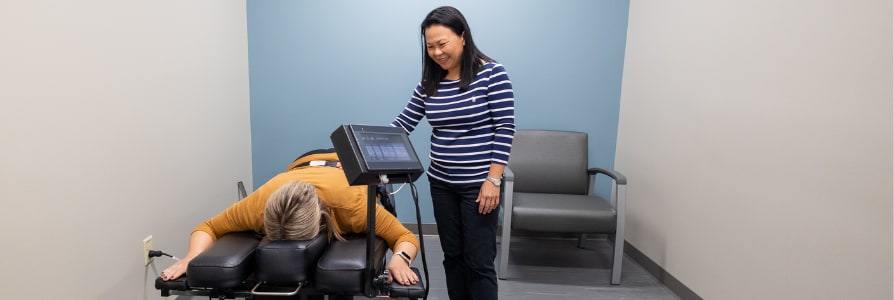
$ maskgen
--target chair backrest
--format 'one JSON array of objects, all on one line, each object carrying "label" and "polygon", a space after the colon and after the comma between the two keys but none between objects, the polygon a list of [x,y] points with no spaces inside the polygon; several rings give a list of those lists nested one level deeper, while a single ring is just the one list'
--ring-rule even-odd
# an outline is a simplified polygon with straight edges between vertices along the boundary
[{"label": "chair backrest", "polygon": [[518,130],[515,135],[508,165],[515,177],[514,192],[569,194],[587,194],[589,180],[587,175],[588,161],[588,138],[586,133],[570,131],[544,130]]}]

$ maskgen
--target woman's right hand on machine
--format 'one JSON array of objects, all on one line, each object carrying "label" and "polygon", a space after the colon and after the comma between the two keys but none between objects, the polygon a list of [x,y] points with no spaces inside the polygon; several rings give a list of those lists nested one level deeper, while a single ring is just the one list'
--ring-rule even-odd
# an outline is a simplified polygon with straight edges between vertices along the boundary
[{"label": "woman's right hand on machine", "polygon": [[394,258],[388,263],[387,268],[389,272],[390,280],[398,283],[402,285],[412,285],[417,283],[419,279],[406,262],[398,258]]}]

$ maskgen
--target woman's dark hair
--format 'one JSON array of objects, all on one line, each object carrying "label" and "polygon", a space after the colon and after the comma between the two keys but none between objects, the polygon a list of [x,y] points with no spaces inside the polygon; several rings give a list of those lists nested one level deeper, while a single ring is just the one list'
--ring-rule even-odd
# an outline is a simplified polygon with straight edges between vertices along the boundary
[{"label": "woman's dark hair", "polygon": [[433,96],[437,95],[437,91],[440,81],[447,75],[447,71],[443,69],[428,55],[425,43],[425,30],[433,25],[442,25],[450,29],[456,34],[462,37],[465,42],[461,58],[460,81],[460,91],[465,91],[474,80],[478,71],[483,65],[482,61],[494,61],[484,54],[475,46],[469,26],[461,12],[455,8],[450,6],[443,6],[435,9],[430,12],[421,23],[421,37],[423,64],[421,85],[424,93],[428,96]]}]

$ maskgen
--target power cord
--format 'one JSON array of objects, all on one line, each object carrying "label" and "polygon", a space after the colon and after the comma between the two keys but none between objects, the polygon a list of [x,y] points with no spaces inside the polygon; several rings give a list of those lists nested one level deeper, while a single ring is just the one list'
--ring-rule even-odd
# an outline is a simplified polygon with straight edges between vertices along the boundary
[{"label": "power cord", "polygon": [[427,299],[429,295],[430,283],[430,279],[426,256],[425,252],[424,239],[422,228],[421,215],[418,197],[418,192],[415,185],[412,181],[411,177],[409,182],[410,186],[411,195],[414,201],[416,211],[417,225],[417,229],[419,237],[421,258],[422,257],[423,270],[425,277],[425,293],[423,299]]},{"label": "power cord", "polygon": [[178,261],[181,259],[176,257],[159,250],[149,250],[148,253],[148,255],[150,258],[155,257],[167,256],[177,261]]},{"label": "power cord", "polygon": [[389,193],[390,195],[394,195],[401,191],[403,187],[408,183],[405,182],[401,184],[398,188],[398,189],[393,192]]}]

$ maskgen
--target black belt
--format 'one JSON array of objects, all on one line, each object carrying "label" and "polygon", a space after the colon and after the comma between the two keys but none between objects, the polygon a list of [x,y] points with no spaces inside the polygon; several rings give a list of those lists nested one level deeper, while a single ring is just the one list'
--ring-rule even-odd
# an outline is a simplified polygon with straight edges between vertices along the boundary
[{"label": "black belt", "polygon": [[320,160],[313,160],[311,161],[305,162],[297,165],[294,167],[316,166],[320,166],[337,167],[338,161]]}]

